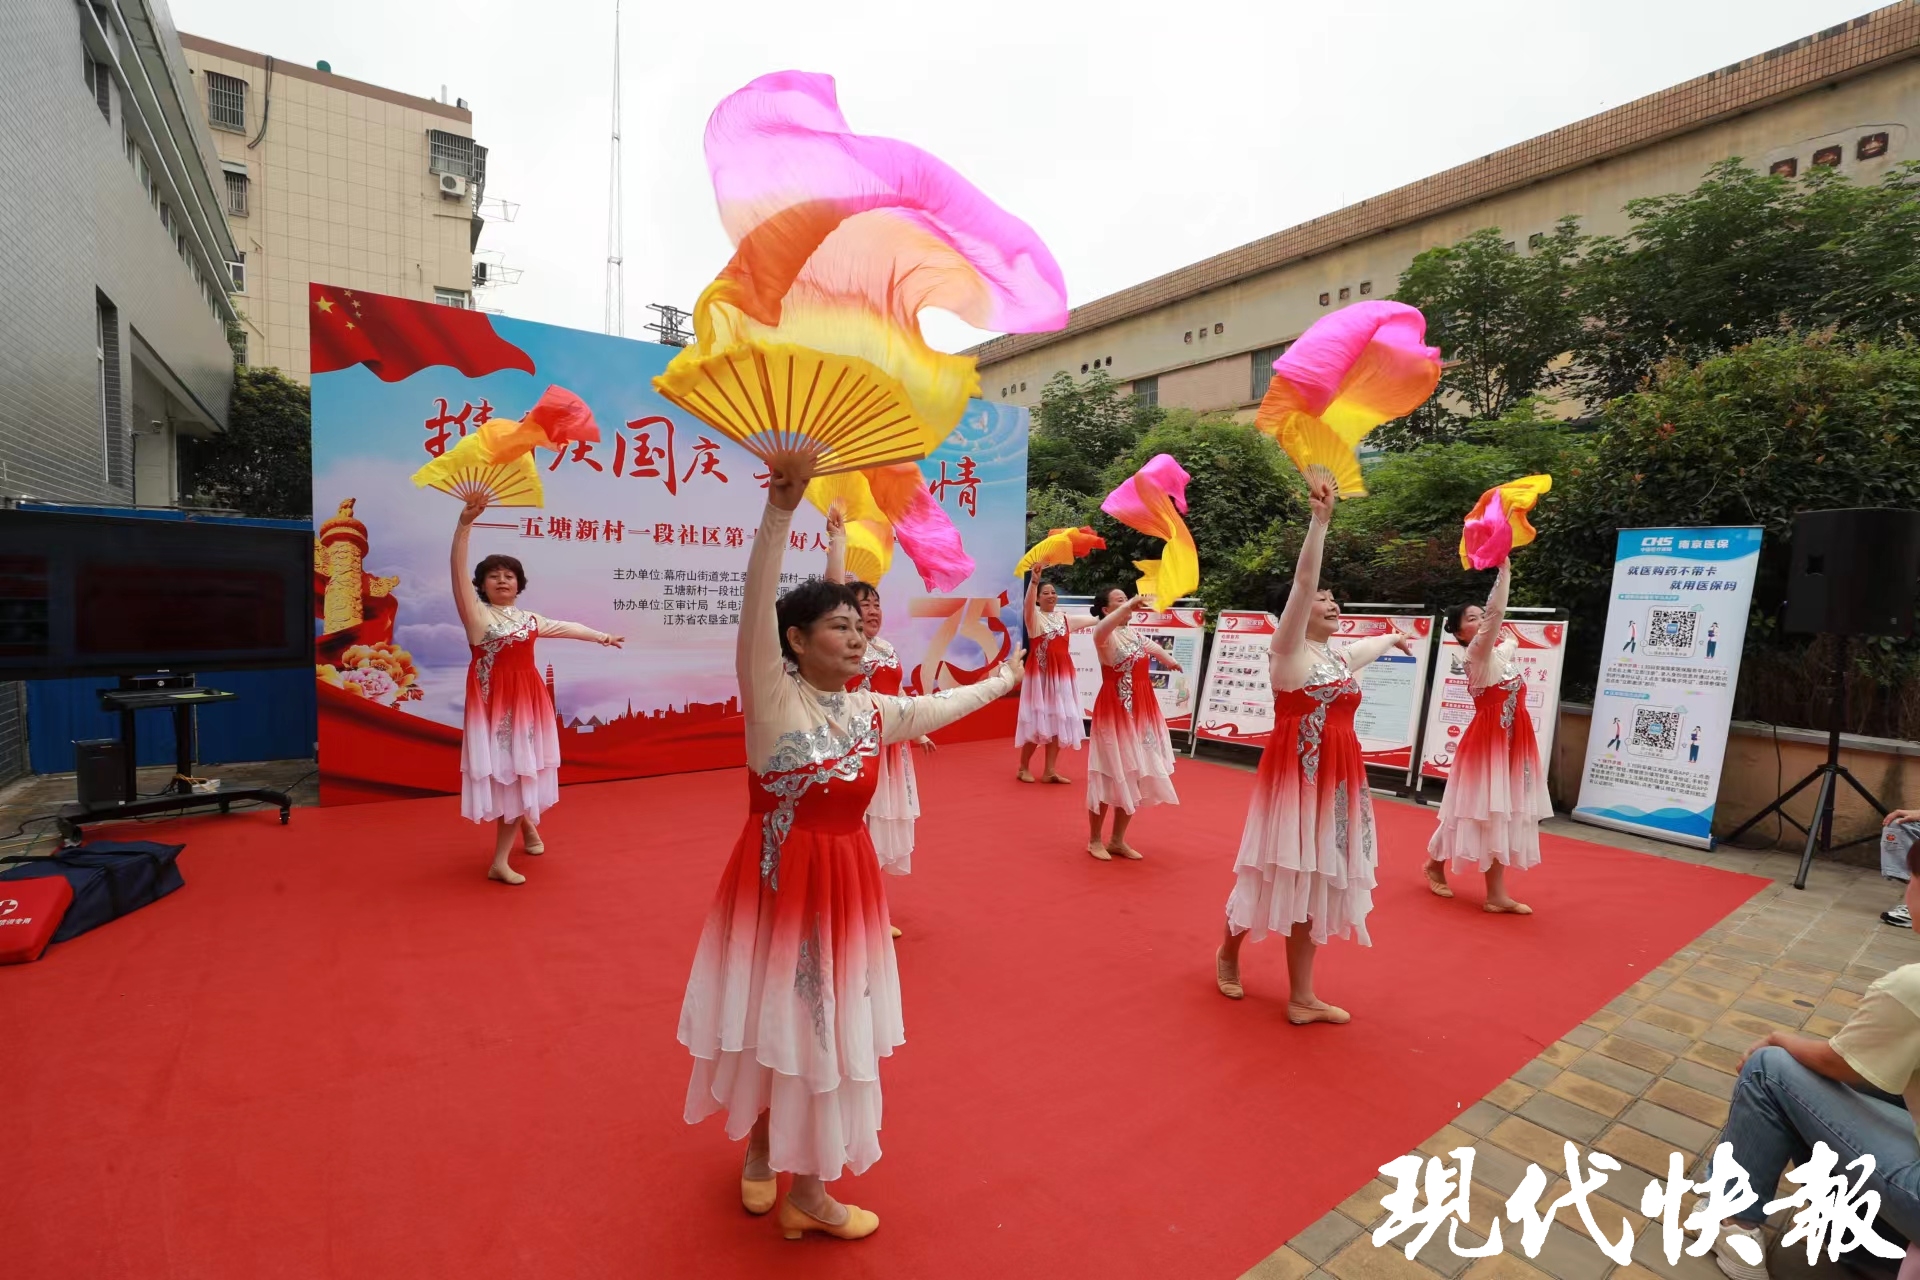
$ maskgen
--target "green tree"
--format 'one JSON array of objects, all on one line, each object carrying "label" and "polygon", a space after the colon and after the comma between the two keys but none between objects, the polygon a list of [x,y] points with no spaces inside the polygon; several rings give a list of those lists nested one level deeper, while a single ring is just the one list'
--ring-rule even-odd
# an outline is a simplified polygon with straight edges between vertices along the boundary
[{"label": "green tree", "polygon": [[1079,382],[1064,372],[1055,375],[1044,387],[1029,442],[1029,492],[1038,492],[1052,487],[1080,494],[1107,493],[1099,487],[1102,471],[1164,417],[1162,411],[1130,395],[1121,395],[1108,375],[1096,373]]},{"label": "green tree", "polygon": [[311,517],[311,433],[309,388],[272,369],[238,367],[235,371],[227,431],[215,436],[181,441],[182,488],[194,504],[238,511],[245,516],[304,520]]},{"label": "green tree", "polygon": [[1460,438],[1470,421],[1500,418],[1522,399],[1555,385],[1552,364],[1575,344],[1581,327],[1570,296],[1583,242],[1576,219],[1568,217],[1524,253],[1497,228],[1483,228],[1455,244],[1421,252],[1400,278],[1395,299],[1419,308],[1427,319],[1427,342],[1439,347],[1446,363],[1437,395],[1406,419],[1378,429],[1370,439],[1388,451]]},{"label": "green tree", "polygon": [[[1676,359],[1658,369],[1650,387],[1609,404],[1591,464],[1555,488],[1553,511],[1538,522],[1541,539],[1527,555],[1527,581],[1534,598],[1573,610],[1567,669],[1569,697],[1589,692],[1599,660],[1598,635],[1607,612],[1617,529],[1661,525],[1759,525],[1765,530],[1748,645],[1762,651],[1758,661],[1744,663],[1736,710],[1767,706],[1775,694],[1757,684],[1770,669],[1765,650],[1806,655],[1806,646],[1779,636],[1774,613],[1784,594],[1791,523],[1799,511],[1851,507],[1920,508],[1920,348],[1912,344],[1851,343],[1831,334],[1767,338],[1693,366]],[[1871,647],[1878,686],[1894,689],[1913,680],[1913,646],[1890,643]],[[1820,673],[1809,669],[1794,682],[1820,689]]]},{"label": "green tree", "polygon": [[[1574,349],[1572,384],[1593,406],[1636,390],[1667,360],[1702,361],[1759,338],[1826,323],[1825,300],[1839,282],[1834,270],[1840,261],[1830,246],[1857,223],[1873,204],[1871,189],[1859,189],[1833,170],[1822,168],[1797,181],[1756,171],[1733,157],[1716,165],[1694,191],[1635,200],[1625,207],[1633,225],[1626,235],[1591,240],[1575,284],[1573,301],[1586,321]],[[1911,262],[1916,249],[1910,241],[1903,257]]]}]

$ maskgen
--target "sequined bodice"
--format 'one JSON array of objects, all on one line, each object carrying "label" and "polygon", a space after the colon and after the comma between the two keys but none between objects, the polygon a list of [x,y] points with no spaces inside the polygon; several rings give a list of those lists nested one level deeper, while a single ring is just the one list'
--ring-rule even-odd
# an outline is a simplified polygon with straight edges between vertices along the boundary
[{"label": "sequined bodice", "polygon": [[1284,741],[1286,722],[1294,725],[1295,748],[1299,753],[1307,782],[1316,781],[1322,744],[1329,732],[1354,737],[1353,719],[1363,697],[1360,684],[1338,652],[1331,652],[1326,659],[1315,663],[1309,670],[1307,683],[1298,690],[1275,690],[1275,743]]},{"label": "sequined bodice", "polygon": [[1027,669],[1029,674],[1045,675],[1058,670],[1072,672],[1069,622],[1057,610],[1052,614],[1036,611],[1040,626],[1029,638]]},{"label": "sequined bodice", "polygon": [[521,610],[488,608],[488,624],[480,642],[471,646],[471,668],[483,699],[491,699],[493,678],[497,671],[504,669],[537,673],[534,657],[534,643],[538,633],[538,618]]},{"label": "sequined bodice", "polygon": [[875,636],[869,643],[863,656],[861,676],[849,682],[848,691],[865,690],[885,694],[898,694],[902,689],[904,672],[896,653],[889,643]]},{"label": "sequined bodice", "polygon": [[1489,685],[1473,694],[1476,716],[1483,715],[1496,718],[1503,728],[1510,731],[1517,711],[1525,703],[1526,691],[1524,673],[1518,668],[1508,663],[1505,674],[1499,682]]}]

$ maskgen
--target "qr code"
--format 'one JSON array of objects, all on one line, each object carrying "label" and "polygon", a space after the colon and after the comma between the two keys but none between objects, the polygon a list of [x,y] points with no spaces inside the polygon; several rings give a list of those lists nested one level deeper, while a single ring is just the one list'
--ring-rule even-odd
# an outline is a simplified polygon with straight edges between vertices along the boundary
[{"label": "qr code", "polygon": [[1647,635],[1643,647],[1648,655],[1683,657],[1692,655],[1695,644],[1697,613],[1682,609],[1651,609],[1648,615]]},{"label": "qr code", "polygon": [[1637,755],[1671,758],[1677,755],[1682,714],[1681,710],[1658,708],[1636,708],[1629,751]]}]

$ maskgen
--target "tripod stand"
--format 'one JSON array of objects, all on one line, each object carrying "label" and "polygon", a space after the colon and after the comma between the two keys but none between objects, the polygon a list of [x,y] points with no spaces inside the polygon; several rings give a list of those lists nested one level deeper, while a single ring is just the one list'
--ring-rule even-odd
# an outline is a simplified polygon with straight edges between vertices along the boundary
[{"label": "tripod stand", "polygon": [[[1835,846],[1832,841],[1832,827],[1838,784],[1843,779],[1883,817],[1890,811],[1838,760],[1846,709],[1846,671],[1850,641],[1842,635],[1838,640],[1830,708],[1827,761],[1725,838],[1731,844],[1769,814],[1775,814],[1808,836],[1793,887],[1804,889],[1816,851],[1826,852],[1878,839],[1878,832]],[[1786,812],[1785,804],[1818,779],[1820,785],[1814,811],[1807,826],[1803,826]]]}]

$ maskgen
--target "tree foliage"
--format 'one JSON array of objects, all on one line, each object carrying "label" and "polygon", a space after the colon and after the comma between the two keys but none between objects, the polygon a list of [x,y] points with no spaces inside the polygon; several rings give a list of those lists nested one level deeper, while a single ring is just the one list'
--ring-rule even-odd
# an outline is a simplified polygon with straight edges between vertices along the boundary
[{"label": "tree foliage", "polygon": [[237,511],[243,515],[263,518],[306,519],[311,517],[311,430],[309,388],[272,369],[238,367],[235,371],[227,431],[217,436],[181,441],[182,486],[194,504]]}]

